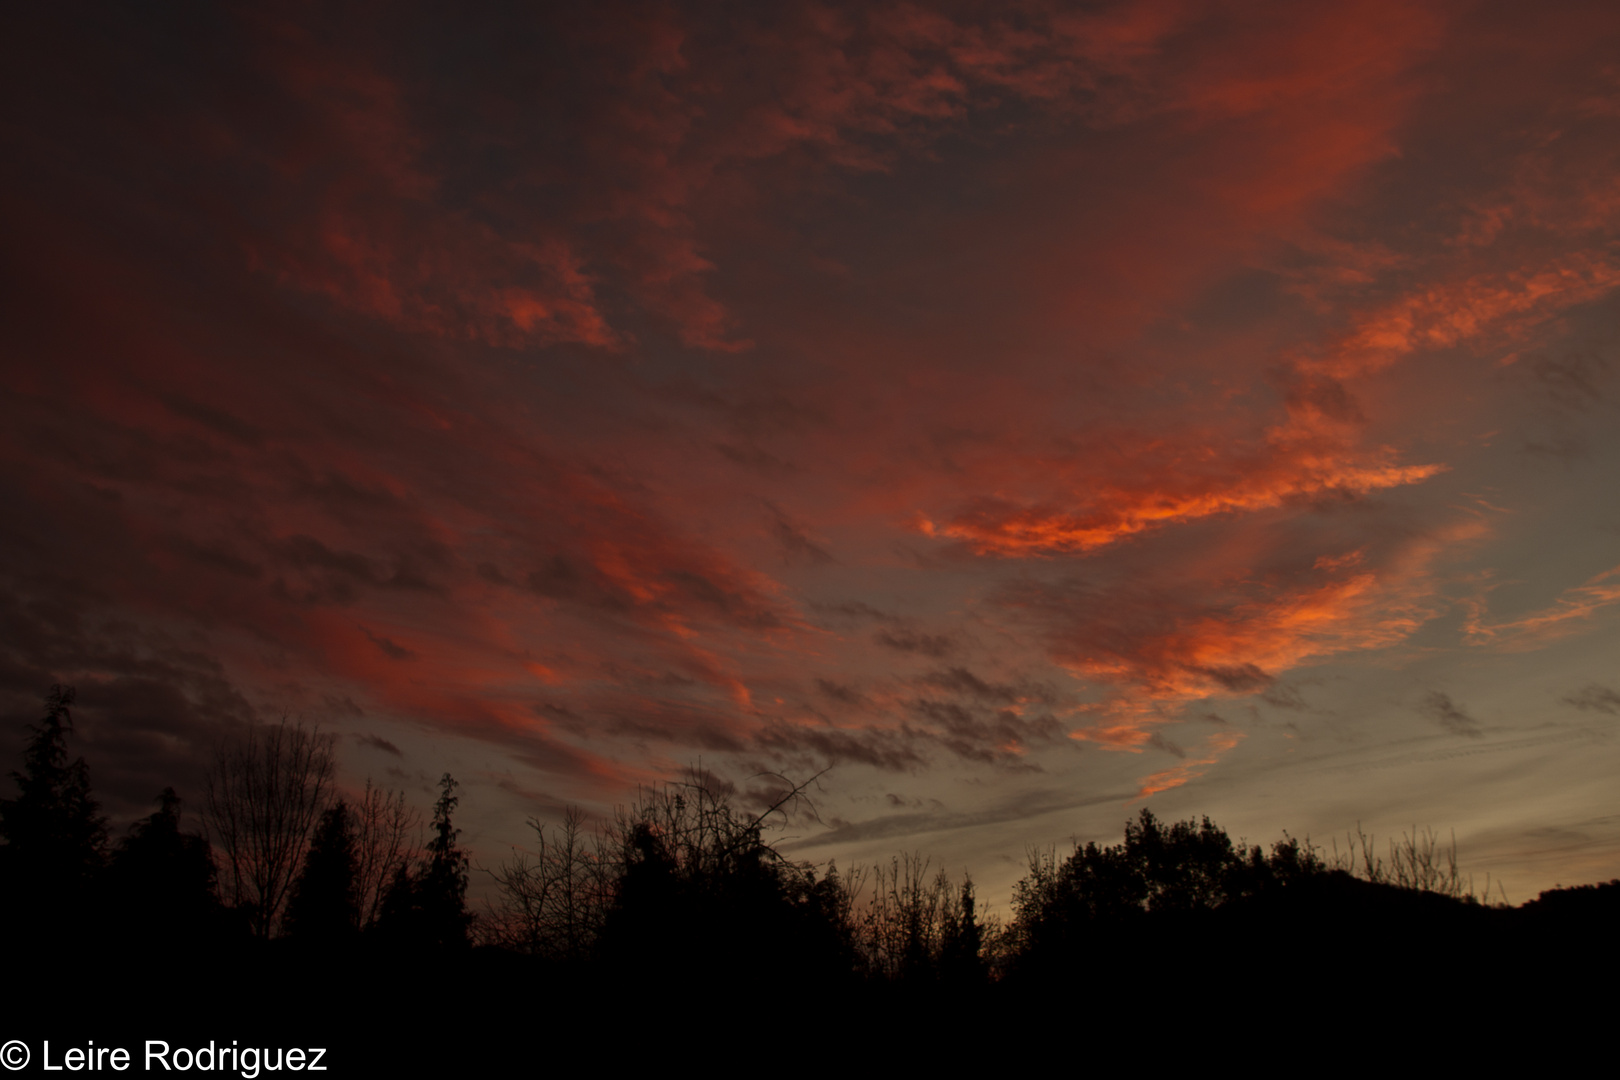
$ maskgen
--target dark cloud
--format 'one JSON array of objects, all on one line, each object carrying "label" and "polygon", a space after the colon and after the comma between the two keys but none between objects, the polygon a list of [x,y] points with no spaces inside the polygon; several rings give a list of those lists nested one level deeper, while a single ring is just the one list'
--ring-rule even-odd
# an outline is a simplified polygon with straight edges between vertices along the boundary
[{"label": "dark cloud", "polygon": [[284,567],[290,568],[295,574],[278,576],[272,586],[277,594],[302,604],[350,606],[362,596],[362,587],[428,592],[439,591],[439,587],[422,576],[408,559],[400,558],[393,567],[357,552],[331,548],[314,537],[298,534],[272,543],[270,549]]},{"label": "dark cloud", "polygon": [[1179,758],[1185,758],[1186,754],[1185,750],[1158,732],[1153,732],[1147,740],[1148,745]]},{"label": "dark cloud", "polygon": [[[665,397],[691,405],[710,417],[731,435],[715,448],[741,465],[765,464],[769,472],[778,462],[759,444],[832,426],[834,419],[827,406],[819,400],[826,393],[813,387],[795,386],[789,391],[759,387],[737,386],[723,392],[684,381],[662,391]],[[779,462],[788,471],[797,471],[797,466],[787,462]],[[765,462],[755,460],[759,454],[772,460]]]},{"label": "dark cloud", "polygon": [[201,567],[225,572],[250,581],[260,580],[264,575],[264,567],[241,555],[231,542],[224,540],[201,542],[190,536],[177,534],[168,538],[168,547],[182,558]]},{"label": "dark cloud", "polygon": [[1303,710],[1309,707],[1300,691],[1295,687],[1279,681],[1272,681],[1260,695],[1261,700],[1275,707],[1293,710]]},{"label": "dark cloud", "polygon": [[359,521],[370,515],[388,517],[400,514],[408,508],[398,495],[379,485],[362,483],[343,473],[329,468],[309,469],[300,463],[292,469],[291,491],[298,497],[319,504],[340,520]]},{"label": "dark cloud", "polygon": [[817,611],[852,619],[863,619],[881,622],[897,622],[900,616],[882,610],[864,601],[851,601],[837,604],[831,604],[812,602],[811,607]]},{"label": "dark cloud", "polygon": [[393,756],[403,758],[404,754],[397,745],[377,735],[368,733],[369,734],[356,734],[355,739],[361,745],[384,752]]},{"label": "dark cloud", "polygon": [[1421,711],[1447,731],[1453,734],[1476,738],[1483,735],[1478,721],[1461,708],[1444,692],[1432,691],[1423,700],[1420,706]]},{"label": "dark cloud", "polygon": [[1604,387],[1609,375],[1609,363],[1596,353],[1572,352],[1557,357],[1544,355],[1533,357],[1529,362],[1529,370],[1546,394],[1560,404],[1576,408],[1583,408],[1602,401],[1604,397]]},{"label": "dark cloud", "polygon": [[418,654],[384,636],[378,635],[369,629],[362,626],[361,630],[370,641],[385,655],[391,660],[400,661],[407,661],[416,659]]},{"label": "dark cloud", "polygon": [[1584,711],[1595,711],[1620,716],[1620,694],[1611,688],[1599,684],[1593,683],[1583,687],[1580,691],[1563,697],[1561,701]]},{"label": "dark cloud", "polygon": [[605,735],[643,742],[650,745],[672,745],[716,752],[740,752],[748,746],[747,740],[737,720],[726,713],[700,703],[652,699],[621,699],[617,707],[605,716],[591,719],[579,733],[595,736]]},{"label": "dark cloud", "polygon": [[919,699],[910,703],[910,709],[916,717],[925,723],[928,734],[954,755],[965,759],[991,763],[1016,763],[1031,746],[1050,742],[1062,736],[1061,726],[1047,714],[1039,712],[1027,716],[1010,709],[992,709],[956,702]]},{"label": "dark cloud", "polygon": [[537,594],[551,599],[566,600],[615,612],[628,611],[630,604],[611,583],[597,575],[593,568],[582,566],[563,554],[556,554],[547,559],[541,566],[528,572],[525,579],[528,588]]},{"label": "dark cloud", "polygon": [[1359,404],[1342,381],[1328,375],[1297,371],[1291,372],[1285,386],[1285,403],[1292,413],[1309,412],[1339,423],[1355,424],[1364,423],[1366,418]]},{"label": "dark cloud", "polygon": [[260,447],[265,440],[265,433],[261,428],[223,410],[191,400],[179,394],[164,394],[159,397],[176,416],[196,422],[213,432],[249,447]]},{"label": "dark cloud", "polygon": [[782,475],[798,472],[797,466],[755,445],[749,444],[739,445],[727,442],[715,443],[715,450],[735,464],[769,475]]},{"label": "dark cloud", "polygon": [[782,549],[784,561],[790,565],[825,565],[835,561],[832,555],[823,547],[812,539],[806,526],[790,517],[775,504],[767,500],[763,502],[769,519],[771,534]]},{"label": "dark cloud", "polygon": [[351,718],[358,718],[364,715],[364,710],[348,695],[328,694],[323,697],[324,704],[332,713]]},{"label": "dark cloud", "polygon": [[823,695],[841,705],[856,708],[864,707],[867,703],[867,698],[852,687],[830,680],[817,677],[815,681],[816,688]]},{"label": "dark cloud", "polygon": [[1039,687],[1021,687],[1008,684],[997,684],[987,682],[963,667],[953,667],[948,669],[929,672],[916,681],[921,685],[944,691],[960,694],[982,701],[1011,704],[1027,700],[1049,700],[1049,692]]},{"label": "dark cloud", "polygon": [[795,849],[806,850],[839,844],[868,843],[943,831],[1030,820],[1052,814],[1069,813],[1094,807],[1127,804],[1132,798],[1134,791],[1123,789],[1105,792],[1089,792],[1078,798],[1073,790],[1034,789],[1019,792],[1014,796],[985,808],[972,811],[953,811],[941,808],[932,812],[910,812],[886,814],[856,822],[839,820],[830,822],[834,828],[794,845]]},{"label": "dark cloud", "polygon": [[1561,434],[1539,439],[1527,439],[1522,445],[1523,452],[1529,456],[1546,458],[1561,462],[1568,463],[1588,458],[1591,452],[1589,442],[1578,435]]},{"label": "dark cloud", "polygon": [[662,579],[675,587],[676,596],[669,603],[678,610],[694,607],[720,618],[733,625],[756,630],[772,629],[784,625],[782,613],[766,599],[750,588],[729,581],[717,574],[711,575],[692,570],[676,569],[665,572]]},{"label": "dark cloud", "polygon": [[892,631],[880,631],[874,635],[874,640],[894,650],[907,653],[915,653],[935,659],[942,659],[956,649],[952,638],[942,635],[932,635],[901,629]]},{"label": "dark cloud", "polygon": [[1208,678],[1224,690],[1234,693],[1250,693],[1269,687],[1275,678],[1254,664],[1235,664],[1224,666],[1211,666],[1189,665],[1188,671]]},{"label": "dark cloud", "polygon": [[927,763],[923,751],[932,741],[906,730],[832,728],[828,726],[781,723],[766,723],[754,733],[753,742],[758,748],[802,767],[817,768],[845,763],[865,765],[885,771],[908,772],[921,770]]}]

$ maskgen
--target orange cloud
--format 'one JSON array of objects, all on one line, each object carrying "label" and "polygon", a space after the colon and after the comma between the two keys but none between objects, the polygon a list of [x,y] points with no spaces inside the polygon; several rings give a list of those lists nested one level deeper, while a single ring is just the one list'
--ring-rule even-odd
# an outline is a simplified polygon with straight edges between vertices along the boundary
[{"label": "orange cloud", "polygon": [[[1439,15],[1407,5],[1371,2],[1311,13],[1280,4],[1268,19],[1230,23],[1193,4],[1124,3],[1081,14],[1059,4],[1029,4],[1014,19],[995,12],[945,14],[902,2],[840,13],[817,7],[779,9],[770,19],[740,19],[720,42],[691,15],[670,9],[604,9],[569,22],[570,49],[531,75],[464,70],[454,85],[383,50],[375,36],[317,14],[262,23],[269,31],[263,63],[279,78],[293,120],[254,149],[300,196],[274,208],[278,225],[247,237],[254,258],[291,284],[410,330],[510,347],[563,343],[623,347],[634,319],[614,298],[628,296],[692,347],[728,352],[748,348],[736,314],[711,284],[724,271],[702,237],[718,206],[728,219],[750,211],[769,187],[793,180],[805,155],[817,167],[885,171],[968,116],[992,114],[1011,97],[1059,112],[1074,110],[1104,128],[1155,114],[1219,125],[1235,118],[1291,116],[1283,163],[1234,176],[1225,200],[1264,213],[1297,208],[1393,150],[1387,133],[1412,93],[1402,73],[1436,41]],[[409,90],[431,77],[456,96],[465,130],[444,130]],[[594,92],[590,108],[576,116],[529,111],[574,82]],[[513,166],[499,184],[480,184],[467,166],[494,151]]]},{"label": "orange cloud", "polygon": [[1252,475],[1208,480],[1201,485],[1196,478],[1164,477],[1159,488],[1105,491],[1091,495],[1080,510],[1061,512],[1041,507],[1018,508],[999,500],[982,500],[980,505],[939,524],[919,516],[916,526],[924,535],[966,541],[976,553],[1009,556],[1082,553],[1110,545],[1149,529],[1227,513],[1262,510],[1325,495],[1361,495],[1377,490],[1419,482],[1441,472],[1443,465],[1403,466],[1380,463],[1359,463],[1335,457],[1307,453],[1272,463],[1261,460]]},{"label": "orange cloud", "polygon": [[1483,525],[1470,520],[1372,557],[1362,553],[1318,560],[1307,572],[1226,582],[1187,581],[1144,592],[1124,587],[1098,591],[1028,582],[1008,591],[1002,600],[1012,611],[1046,629],[1051,657],[1079,679],[1112,688],[1111,696],[1087,710],[1097,719],[1071,732],[1071,737],[1115,749],[1138,750],[1148,742],[1152,727],[1175,718],[1185,704],[1212,698],[1237,698],[1261,692],[1283,673],[1333,656],[1382,649],[1398,644],[1445,609],[1435,560],[1484,534]]},{"label": "orange cloud", "polygon": [[1191,780],[1203,775],[1209,766],[1216,764],[1225,753],[1236,747],[1244,737],[1242,732],[1230,731],[1217,733],[1208,737],[1204,756],[1152,774],[1142,779],[1136,798],[1145,799],[1160,792],[1182,786]]},{"label": "orange cloud", "polygon": [[1474,602],[1464,627],[1469,644],[1494,646],[1505,651],[1528,651],[1544,647],[1555,641],[1580,633],[1590,627],[1598,612],[1620,601],[1620,566],[1596,575],[1583,584],[1564,591],[1548,609],[1516,619],[1501,621],[1488,621],[1483,599]]},{"label": "orange cloud", "polygon": [[1536,267],[1481,274],[1458,283],[1421,286],[1397,300],[1361,317],[1352,331],[1320,359],[1306,366],[1342,379],[1375,373],[1420,350],[1449,348],[1465,342],[1508,348],[1523,341],[1532,330],[1568,308],[1599,298],[1620,285],[1620,264],[1603,252],[1575,252]]},{"label": "orange cloud", "polygon": [[[90,68],[63,70],[16,155],[29,188],[9,201],[15,321],[4,446],[19,524],[4,551],[42,610],[190,630],[198,651],[257,695],[333,693],[512,748],[562,773],[700,749],[806,755],[910,770],[928,749],[1003,765],[1056,734],[1140,751],[1158,724],[1200,699],[1240,700],[1301,665],[1398,644],[1444,606],[1438,560],[1476,534],[1435,528],[1422,498],[1374,498],[1472,464],[1391,413],[1393,397],[1430,410],[1402,362],[1439,351],[1514,351],[1616,286],[1614,78],[1591,63],[1608,39],[1576,34],[1546,64],[1570,69],[1580,101],[1545,106],[1534,79],[1506,88],[1514,123],[1479,105],[1478,37],[1456,42],[1469,5],[1142,2],[992,7],[774,5],[709,23],[697,7],[614,5],[569,13],[561,33],[544,6],[464,27],[469,48],[441,51],[419,24],[386,26],[306,5],[180,51],[208,63],[170,69],[109,40],[114,85],[164,77],[105,117],[74,106]],[[1603,574],[1533,615],[1497,622],[1475,609],[1470,641],[1527,648],[1583,627],[1617,597]],[[1489,135],[1449,178],[1423,155],[1470,115]],[[800,613],[820,601],[876,613],[887,636],[812,628]],[[1144,793],[1184,783],[1226,749],[1214,739],[1200,757],[1144,781]],[[1047,696],[1002,691],[1055,662],[1074,677]],[[756,523],[759,502],[783,503],[774,532]]]}]

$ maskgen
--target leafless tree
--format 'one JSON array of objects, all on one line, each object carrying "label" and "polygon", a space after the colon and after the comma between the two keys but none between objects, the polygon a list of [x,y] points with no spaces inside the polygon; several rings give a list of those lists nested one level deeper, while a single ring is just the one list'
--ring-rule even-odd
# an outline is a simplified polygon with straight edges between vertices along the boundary
[{"label": "leafless tree", "polygon": [[387,892],[398,870],[409,865],[417,853],[421,819],[417,812],[407,806],[404,793],[376,788],[368,777],[364,793],[356,808],[357,827],[359,912],[363,929],[375,925]]},{"label": "leafless tree", "polygon": [[614,851],[601,834],[586,834],[583,813],[571,807],[549,837],[543,822],[529,821],[536,834],[536,851],[518,852],[491,874],[500,892],[488,923],[500,943],[532,954],[559,960],[577,960],[589,955],[612,904],[619,868]]},{"label": "leafless tree", "polygon": [[[951,965],[977,964],[999,948],[1000,926],[994,917],[981,921],[977,914],[973,883],[967,875],[957,884],[943,868],[930,875],[929,860],[917,853],[894,856],[888,868],[878,864],[870,873],[875,886],[873,894],[852,916],[858,964],[868,977],[890,980],[945,974]],[[862,883],[859,869],[852,881],[857,893]]]},{"label": "leafless tree", "polygon": [[683,780],[640,792],[638,800],[596,831],[587,831],[583,813],[570,808],[559,827],[530,820],[536,836],[535,850],[517,853],[490,873],[499,891],[485,924],[488,941],[557,960],[581,959],[589,955],[618,897],[618,888],[630,865],[654,852],[682,881],[716,883],[750,865],[767,865],[785,878],[803,874],[810,868],[788,863],[763,836],[765,830],[786,820],[789,807],[809,804],[804,792],[815,779],[797,785],[775,776],[765,778],[781,782],[763,796],[765,807],[755,815],[732,808],[733,786],[700,769],[691,769]]},{"label": "leafless tree", "polygon": [[333,737],[284,720],[272,727],[252,725],[242,735],[219,745],[204,793],[207,823],[223,864],[223,884],[236,906],[250,910],[254,933],[267,938],[276,929],[291,885],[302,864],[314,826],[330,800],[334,767]]},{"label": "leafless tree", "polygon": [[1375,838],[1363,832],[1358,823],[1356,834],[1348,837],[1347,852],[1340,854],[1335,840],[1328,865],[1375,883],[1393,885],[1400,888],[1433,893],[1471,902],[1478,902],[1490,896],[1489,880],[1482,896],[1475,896],[1472,877],[1465,877],[1459,870],[1455,834],[1448,844],[1442,844],[1432,828],[1419,832],[1415,824],[1410,833],[1403,833],[1400,842],[1391,840],[1389,844],[1390,861],[1387,865],[1376,854]]},{"label": "leafless tree", "polygon": [[894,856],[889,867],[877,866],[874,870],[875,891],[859,916],[857,942],[867,973],[891,980],[924,965],[937,952],[945,911],[953,893],[944,870],[935,875],[928,874],[928,861],[917,853]]},{"label": "leafless tree", "polygon": [[790,809],[806,809],[814,816],[814,808],[805,792],[823,775],[819,773],[799,785],[774,774],[761,774],[765,779],[778,782],[763,798],[770,801],[756,814],[750,815],[731,806],[735,786],[700,768],[690,768],[683,780],[640,791],[638,800],[627,809],[622,808],[605,830],[608,841],[621,850],[620,860],[627,864],[635,859],[633,852],[646,838],[652,838],[682,878],[719,880],[740,861],[785,862],[783,855],[765,837],[766,831],[787,825]]}]

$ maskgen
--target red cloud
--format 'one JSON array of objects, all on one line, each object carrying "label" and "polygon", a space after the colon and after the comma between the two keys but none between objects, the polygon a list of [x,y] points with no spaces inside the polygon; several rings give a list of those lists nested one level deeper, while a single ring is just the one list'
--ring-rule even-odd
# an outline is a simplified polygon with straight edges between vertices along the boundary
[{"label": "red cloud", "polygon": [[[442,27],[301,6],[175,35],[164,63],[109,38],[89,62],[27,69],[44,86],[17,109],[17,186],[6,201],[8,293],[6,587],[34,625],[71,624],[26,670],[153,671],[225,701],[238,685],[262,707],[334,697],[486,740],[552,772],[616,783],[694,748],[917,768],[934,751],[1006,766],[1064,729],[1111,747],[1145,747],[1155,723],[1204,698],[1244,698],[1297,666],[1400,644],[1444,606],[1442,558],[1483,531],[1424,501],[1443,470],[1483,469],[1435,427],[1499,390],[1480,377],[1615,290],[1615,91],[1604,32],[1563,11],[1515,27],[1503,8],[1387,3],[1239,5],[1147,2],[945,9],[918,4],[743,6],[721,21],[683,5],[552,6]],[[1532,616],[1467,624],[1478,641],[1540,643],[1609,609],[1614,583],[1603,578]],[[1144,793],[1184,782],[1230,747],[1218,738],[1198,757],[1143,783]],[[813,629],[800,613],[820,605],[887,621]],[[135,626],[175,645],[137,656]],[[1463,373],[1439,394],[1440,363]]]},{"label": "red cloud", "polygon": [[1142,780],[1142,785],[1137,794],[1137,799],[1144,799],[1154,794],[1181,786],[1205,773],[1208,767],[1217,763],[1224,754],[1237,746],[1244,737],[1242,732],[1219,732],[1208,737],[1204,756],[1184,762],[1177,766],[1154,773]]},{"label": "red cloud", "polygon": [[920,517],[916,527],[926,535],[966,541],[976,553],[1012,556],[1091,551],[1113,544],[1145,530],[1221,514],[1261,510],[1327,496],[1357,495],[1425,480],[1443,469],[1436,465],[1410,466],[1365,462],[1280,448],[1273,461],[1257,454],[1250,475],[1200,477],[1201,468],[1244,465],[1242,461],[1190,463],[1185,472],[1167,467],[1163,478],[1143,478],[1143,486],[1135,490],[1116,488],[1084,493],[1085,501],[1075,510],[1014,506],[1002,500],[985,500],[940,525]]},{"label": "red cloud", "polygon": [[[1007,589],[1000,599],[1008,611],[1044,630],[1052,659],[1082,680],[1115,688],[1108,700],[1089,710],[1095,718],[1074,733],[1075,737],[1129,750],[1145,744],[1152,726],[1176,716],[1182,706],[1198,700],[1247,696],[1264,690],[1282,673],[1325,658],[1395,646],[1446,608],[1436,559],[1484,533],[1479,522],[1465,522],[1375,553],[1357,552],[1317,559],[1310,567],[1249,576],[1255,553],[1240,547],[1197,566],[1198,577],[1175,576],[1155,587],[1129,586],[1093,590],[1075,582],[1027,582]],[[1245,560],[1219,574],[1220,560],[1234,556]]]}]

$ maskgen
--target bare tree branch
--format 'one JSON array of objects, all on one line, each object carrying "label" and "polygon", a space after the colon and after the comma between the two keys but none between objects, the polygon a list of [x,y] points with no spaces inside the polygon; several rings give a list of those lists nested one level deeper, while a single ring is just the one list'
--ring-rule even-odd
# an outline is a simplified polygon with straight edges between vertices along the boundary
[{"label": "bare tree branch", "polygon": [[243,736],[219,745],[205,790],[205,818],[224,865],[224,884],[235,906],[250,910],[255,934],[267,938],[277,929],[290,887],[303,861],[314,825],[330,801],[334,762],[332,737],[284,720],[274,727],[250,726]]}]

